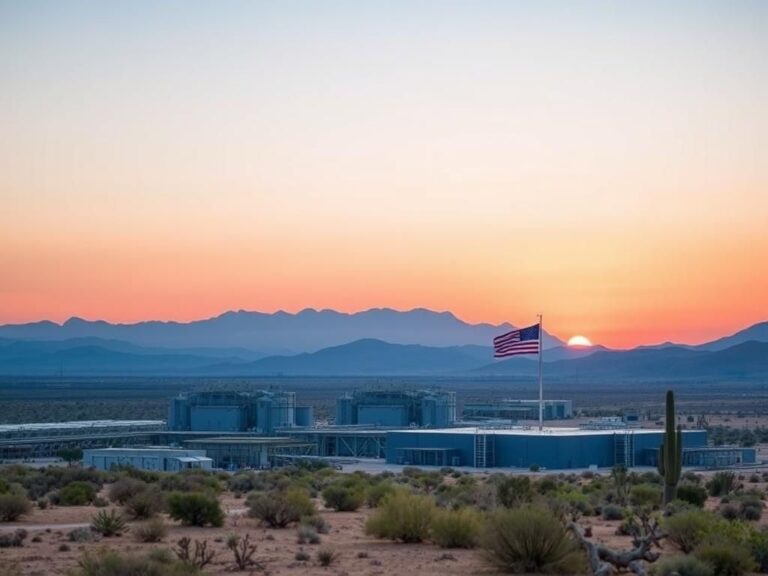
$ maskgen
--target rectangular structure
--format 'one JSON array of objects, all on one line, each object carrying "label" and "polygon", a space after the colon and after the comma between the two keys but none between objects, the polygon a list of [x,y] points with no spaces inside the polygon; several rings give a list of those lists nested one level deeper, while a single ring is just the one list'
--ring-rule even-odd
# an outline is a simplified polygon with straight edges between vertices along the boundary
[{"label": "rectangular structure", "polygon": [[[664,434],[663,430],[628,429],[620,430],[585,430],[573,428],[545,428],[542,432],[524,428],[496,429],[472,428],[454,428],[456,429],[388,431],[387,435],[386,454],[387,462],[395,464],[424,464],[460,466],[529,468],[533,466],[550,469],[577,469],[595,466],[602,468],[622,464],[628,467],[653,464],[648,454],[660,445]],[[683,432],[685,448],[704,448],[707,444],[706,430],[696,430]]]},{"label": "rectangular structure", "polygon": [[85,450],[83,454],[83,464],[87,467],[93,467],[99,470],[108,470],[121,467],[130,467],[142,470],[169,472],[176,472],[187,469],[203,469],[208,470],[212,468],[212,461],[203,450],[179,449],[164,447],[150,447],[148,448],[114,448],[92,449]]}]

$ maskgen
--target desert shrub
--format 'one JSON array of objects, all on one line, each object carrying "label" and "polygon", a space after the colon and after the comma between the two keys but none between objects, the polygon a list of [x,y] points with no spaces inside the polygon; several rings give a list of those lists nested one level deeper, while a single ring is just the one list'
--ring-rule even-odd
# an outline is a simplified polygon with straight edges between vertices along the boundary
[{"label": "desert shrub", "polygon": [[209,494],[192,492],[188,493],[175,492],[170,494],[167,499],[168,509],[170,517],[187,525],[203,527],[207,525],[218,527],[223,525],[224,517],[219,501],[215,496]]},{"label": "desert shrub", "polygon": [[439,510],[434,514],[431,527],[431,539],[442,548],[474,548],[477,544],[482,526],[482,517],[480,513],[470,508],[463,508],[458,510]]},{"label": "desert shrub", "polygon": [[376,508],[385,497],[392,493],[395,489],[391,482],[386,481],[382,481],[371,485],[367,488],[365,497],[366,503],[370,508]]},{"label": "desert shrub", "polygon": [[219,494],[222,490],[222,486],[217,476],[210,472],[198,469],[191,469],[167,475],[162,477],[159,483],[160,488],[164,491],[173,492],[206,492],[215,494]]},{"label": "desert shrub", "polygon": [[630,491],[629,498],[632,505],[641,507],[656,508],[661,504],[662,496],[662,490],[657,486],[643,483],[633,486]]},{"label": "desert shrub", "polygon": [[324,567],[327,567],[334,563],[338,558],[339,554],[331,549],[327,548],[319,549],[316,556],[320,565]]},{"label": "desert shrub", "polygon": [[301,525],[309,526],[313,528],[320,534],[327,534],[330,529],[329,525],[323,517],[319,515],[314,515],[312,516],[305,516],[301,517],[300,522]]},{"label": "desert shrub", "polygon": [[108,494],[109,500],[118,504],[123,505],[134,496],[144,491],[148,488],[148,484],[141,480],[130,477],[122,477],[110,486],[108,490]]},{"label": "desert shrub", "polygon": [[37,503],[38,508],[42,510],[47,509],[49,505],[49,501],[48,499],[44,497],[39,497],[41,498],[38,498],[36,503]]},{"label": "desert shrub", "polygon": [[297,544],[319,544],[321,539],[317,531],[314,527],[304,524],[300,524],[297,529]]},{"label": "desert shrub", "polygon": [[757,521],[761,518],[763,510],[763,504],[759,499],[747,497],[739,501],[739,517],[748,521]]},{"label": "desert shrub", "polygon": [[96,496],[97,488],[89,482],[83,481],[74,481],[60,489],[58,492],[58,503],[63,506],[78,506],[90,504]]},{"label": "desert shrub", "polygon": [[664,558],[653,565],[652,572],[653,576],[713,576],[713,571],[710,566],[697,558],[693,556],[671,556],[673,557]]},{"label": "desert shrub", "polygon": [[257,489],[263,489],[259,482],[257,474],[251,471],[244,472],[237,472],[228,479],[227,484],[229,491],[234,492],[247,493]]},{"label": "desert shrub", "polygon": [[10,493],[0,494],[0,521],[5,522],[12,522],[31,512],[32,506],[28,499],[22,495]]},{"label": "desert shrub", "polygon": [[100,496],[96,496],[91,504],[95,507],[100,508],[104,508],[108,506],[109,506],[109,501],[106,499]]},{"label": "desert shrub", "polygon": [[89,527],[79,527],[81,528],[76,528],[70,531],[67,536],[70,541],[80,543],[94,542],[100,540],[101,536],[99,533],[95,532]]},{"label": "desert shrub", "polygon": [[139,492],[129,497],[124,506],[127,513],[134,519],[147,519],[151,518],[157,513],[163,510],[165,506],[164,495],[158,489],[150,488]]},{"label": "desert shrub", "polygon": [[608,521],[617,520],[622,520],[624,517],[624,509],[620,506],[615,505],[611,504],[607,504],[602,507],[601,514],[603,519]]},{"label": "desert shrub", "polygon": [[694,484],[685,483],[678,486],[677,493],[677,499],[687,502],[699,508],[703,507],[706,501],[708,495],[706,487]]},{"label": "desert shrub", "polygon": [[101,510],[92,518],[91,527],[92,530],[106,537],[118,535],[124,531],[126,527],[126,523],[123,517],[115,510],[108,512],[105,510]]},{"label": "desert shrub", "polygon": [[337,511],[344,511],[348,512],[357,510],[363,503],[365,499],[365,493],[362,489],[355,487],[345,486],[341,484],[332,484],[324,489],[322,492],[325,506],[333,509]]},{"label": "desert shrub", "polygon": [[22,528],[18,528],[13,532],[0,533],[0,548],[17,547],[22,547],[25,539],[27,538],[28,534],[26,530]]},{"label": "desert shrub", "polygon": [[530,507],[522,507],[517,509],[500,510],[490,516],[483,533],[482,542],[486,559],[492,564],[503,571],[527,573],[581,573],[586,567],[585,558],[578,544],[570,537],[562,523],[549,510]]},{"label": "desert shrub", "polygon": [[257,518],[267,525],[273,528],[283,528],[292,523],[298,522],[302,517],[315,515],[316,511],[307,491],[302,488],[295,487],[282,491],[273,491],[269,493],[258,493],[249,495],[246,501],[250,516]]},{"label": "desert shrub", "polygon": [[432,518],[435,511],[434,501],[429,497],[409,493],[403,490],[398,490],[384,499],[374,513],[368,520],[365,526],[366,533],[374,536],[411,543],[425,540],[428,536]]},{"label": "desert shrub", "polygon": [[180,576],[199,574],[198,568],[174,558],[167,550],[155,550],[145,555],[135,555],[121,554],[114,551],[102,550],[96,552],[87,552],[78,560],[78,568],[72,572],[73,576]]},{"label": "desert shrub", "polygon": [[727,503],[719,505],[718,511],[722,517],[728,520],[733,521],[739,519],[739,509],[735,504]]},{"label": "desert shrub", "polygon": [[700,510],[689,510],[663,519],[663,527],[669,539],[682,551],[687,554],[694,550],[706,535],[716,520],[711,513]]},{"label": "desert shrub", "polygon": [[534,494],[533,486],[529,477],[525,476],[507,476],[498,482],[497,489],[498,500],[504,506],[509,508],[517,506],[531,501]]},{"label": "desert shrub", "polygon": [[168,529],[162,519],[158,518],[154,518],[133,528],[133,532],[138,541],[148,543],[160,542],[168,535]]},{"label": "desert shrub", "polygon": [[736,488],[736,474],[730,471],[721,471],[714,474],[711,479],[707,482],[706,486],[711,496],[724,496],[733,492]]},{"label": "desert shrub", "polygon": [[744,545],[726,539],[716,538],[708,538],[696,548],[694,555],[712,568],[714,576],[738,576],[755,570],[757,565],[751,554],[750,550]]},{"label": "desert shrub", "polygon": [[300,551],[297,551],[294,557],[296,561],[302,562],[306,562],[310,560],[312,558],[311,557],[307,552],[303,550],[298,550]]}]

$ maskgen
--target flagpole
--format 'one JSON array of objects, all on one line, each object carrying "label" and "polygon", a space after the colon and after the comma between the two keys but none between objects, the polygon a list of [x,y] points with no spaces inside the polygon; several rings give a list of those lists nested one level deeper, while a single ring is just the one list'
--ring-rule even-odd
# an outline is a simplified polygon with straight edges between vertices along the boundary
[{"label": "flagpole", "polygon": [[539,431],[543,432],[543,388],[542,367],[543,363],[542,359],[543,351],[543,315],[538,313],[539,323]]}]

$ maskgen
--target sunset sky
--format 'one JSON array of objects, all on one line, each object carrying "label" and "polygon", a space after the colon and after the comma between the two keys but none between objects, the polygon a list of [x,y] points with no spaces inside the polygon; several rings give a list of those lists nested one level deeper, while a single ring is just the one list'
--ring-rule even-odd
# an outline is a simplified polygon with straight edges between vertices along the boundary
[{"label": "sunset sky", "polygon": [[768,1],[585,2],[317,1],[102,2],[0,0],[0,324],[81,317],[126,322],[148,319],[192,320],[234,309],[297,311],[307,307],[353,311],[374,307],[449,309],[466,321],[530,323],[543,311],[546,329],[565,339],[579,333],[608,346],[624,347],[661,341],[702,342],[768,318]]}]

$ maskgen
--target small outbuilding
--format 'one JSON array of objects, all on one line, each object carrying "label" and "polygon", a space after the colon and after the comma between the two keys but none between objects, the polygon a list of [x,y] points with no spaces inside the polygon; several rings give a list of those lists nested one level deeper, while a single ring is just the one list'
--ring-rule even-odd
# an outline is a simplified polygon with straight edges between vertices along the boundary
[{"label": "small outbuilding", "polygon": [[189,469],[197,469],[210,470],[212,466],[212,459],[206,456],[205,450],[181,449],[166,447],[147,447],[145,448],[105,448],[84,450],[83,457],[84,466],[104,470],[122,467],[130,467],[142,470],[176,472]]}]

